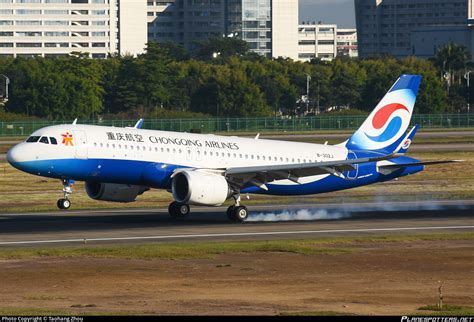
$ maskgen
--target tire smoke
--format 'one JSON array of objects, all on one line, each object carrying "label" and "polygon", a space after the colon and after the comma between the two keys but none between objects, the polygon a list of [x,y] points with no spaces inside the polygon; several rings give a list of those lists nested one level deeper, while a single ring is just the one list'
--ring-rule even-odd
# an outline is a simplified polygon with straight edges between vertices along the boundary
[{"label": "tire smoke", "polygon": [[435,200],[431,201],[418,201],[402,202],[392,201],[380,196],[375,203],[362,203],[344,204],[331,208],[288,209],[277,212],[260,212],[250,213],[247,222],[272,222],[295,221],[330,220],[344,219],[373,213],[375,219],[376,213],[391,212],[435,211],[439,211],[447,209],[466,209],[469,207],[461,201],[455,201],[451,203],[443,202],[439,202]]},{"label": "tire smoke", "polygon": [[300,221],[323,220],[332,220],[346,218],[351,216],[350,212],[345,210],[341,211],[341,209],[334,210],[322,209],[296,209],[294,210],[285,210],[281,212],[277,213],[271,212],[262,212],[258,213],[250,214],[247,221],[252,222],[265,222],[272,221],[270,222],[287,221]]}]

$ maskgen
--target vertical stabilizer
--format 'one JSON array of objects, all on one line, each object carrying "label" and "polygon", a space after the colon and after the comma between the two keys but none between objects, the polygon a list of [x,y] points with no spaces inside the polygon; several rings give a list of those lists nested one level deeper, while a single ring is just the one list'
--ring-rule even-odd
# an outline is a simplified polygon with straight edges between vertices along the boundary
[{"label": "vertical stabilizer", "polygon": [[346,147],[351,150],[363,150],[378,151],[386,153],[392,153],[399,147],[401,142],[404,138],[410,122],[421,80],[421,75],[402,75],[395,83],[360,127],[346,143]]}]

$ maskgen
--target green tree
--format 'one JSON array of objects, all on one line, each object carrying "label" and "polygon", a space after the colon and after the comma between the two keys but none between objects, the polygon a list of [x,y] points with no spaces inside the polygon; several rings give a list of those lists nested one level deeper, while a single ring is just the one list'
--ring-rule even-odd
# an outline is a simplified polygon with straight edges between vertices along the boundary
[{"label": "green tree", "polygon": [[330,98],[331,105],[336,106],[354,107],[360,100],[362,91],[367,77],[365,70],[356,62],[352,60],[338,58],[333,61],[332,65],[331,88],[332,86],[333,95],[331,99]]},{"label": "green tree", "polygon": [[222,38],[211,38],[207,40],[196,43],[196,48],[194,51],[194,57],[197,59],[208,61],[215,59],[224,59],[228,58],[232,56],[239,56],[246,55],[249,50],[249,46],[247,42],[237,38],[224,37]]},{"label": "green tree", "polygon": [[439,76],[439,72],[435,67],[433,63],[427,60],[419,59],[413,57],[409,57],[400,61],[401,73],[408,74],[418,74],[423,77],[418,94],[414,112],[417,113],[440,113],[450,111],[447,101],[447,93]]}]

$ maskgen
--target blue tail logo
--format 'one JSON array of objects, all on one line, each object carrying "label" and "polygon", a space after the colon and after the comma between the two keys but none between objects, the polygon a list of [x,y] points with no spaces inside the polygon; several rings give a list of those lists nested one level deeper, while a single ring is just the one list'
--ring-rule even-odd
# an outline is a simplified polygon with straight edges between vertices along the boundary
[{"label": "blue tail logo", "polygon": [[361,126],[347,142],[346,147],[351,150],[367,150],[391,153],[398,147],[404,138],[409,125],[419,87],[421,80],[421,76],[417,75],[402,75],[395,83]]}]

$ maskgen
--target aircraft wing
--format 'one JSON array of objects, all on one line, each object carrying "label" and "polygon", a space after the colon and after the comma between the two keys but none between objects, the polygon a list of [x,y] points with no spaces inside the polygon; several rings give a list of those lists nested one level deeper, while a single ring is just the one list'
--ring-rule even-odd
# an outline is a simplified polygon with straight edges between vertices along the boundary
[{"label": "aircraft wing", "polygon": [[398,156],[395,154],[386,155],[346,160],[306,163],[279,165],[256,166],[242,167],[232,167],[225,170],[224,175],[231,184],[240,188],[255,185],[267,191],[266,183],[274,181],[287,179],[296,183],[300,183],[298,178],[317,175],[330,174],[345,179],[343,172],[346,171],[355,170],[354,165],[356,164],[388,160]]}]

